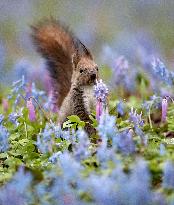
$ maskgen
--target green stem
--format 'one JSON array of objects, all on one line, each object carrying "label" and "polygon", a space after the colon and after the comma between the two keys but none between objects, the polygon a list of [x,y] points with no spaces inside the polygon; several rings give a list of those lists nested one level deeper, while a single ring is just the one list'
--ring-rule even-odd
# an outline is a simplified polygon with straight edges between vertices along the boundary
[{"label": "green stem", "polygon": [[151,117],[150,114],[151,116],[151,112],[150,109],[151,111],[151,106],[150,105],[148,117],[151,130],[153,128],[152,123]]},{"label": "green stem", "polygon": [[27,128],[27,124],[24,122],[25,131],[26,135],[26,138],[28,138]]}]

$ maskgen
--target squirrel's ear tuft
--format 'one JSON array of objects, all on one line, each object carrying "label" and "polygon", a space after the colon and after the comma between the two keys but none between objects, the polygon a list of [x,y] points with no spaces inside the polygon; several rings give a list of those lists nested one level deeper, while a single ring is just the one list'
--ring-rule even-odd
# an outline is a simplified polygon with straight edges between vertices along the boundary
[{"label": "squirrel's ear tuft", "polygon": [[74,68],[76,68],[78,63],[79,63],[79,62],[81,58],[81,57],[78,52],[77,52],[73,54],[72,57],[72,63],[74,66]]}]

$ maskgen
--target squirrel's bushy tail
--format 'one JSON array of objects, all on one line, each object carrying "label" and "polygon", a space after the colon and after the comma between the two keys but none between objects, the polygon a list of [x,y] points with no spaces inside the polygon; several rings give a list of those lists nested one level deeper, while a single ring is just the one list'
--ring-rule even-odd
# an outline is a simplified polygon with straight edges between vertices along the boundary
[{"label": "squirrel's bushy tail", "polygon": [[71,86],[71,79],[73,71],[72,56],[78,52],[82,55],[86,54],[85,55],[91,58],[93,58],[88,50],[72,32],[58,21],[51,19],[52,20],[47,20],[31,27],[32,29],[32,33],[31,35],[38,52],[46,59],[47,68],[50,74],[52,80],[53,94],[54,99],[56,99],[56,104],[60,109],[61,104],[68,93]]}]

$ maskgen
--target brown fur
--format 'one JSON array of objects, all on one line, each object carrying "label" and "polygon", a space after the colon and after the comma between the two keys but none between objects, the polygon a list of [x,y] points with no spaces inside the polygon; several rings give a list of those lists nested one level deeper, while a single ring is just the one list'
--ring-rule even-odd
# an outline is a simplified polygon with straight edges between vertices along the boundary
[{"label": "brown fur", "polygon": [[[93,58],[90,52],[78,38],[64,26],[58,22],[54,20],[47,20],[35,26],[32,26],[32,35],[33,41],[36,46],[38,51],[46,60],[48,70],[52,79],[52,83],[54,95],[57,105],[60,109],[60,118],[59,120],[61,124],[65,121],[68,115],[74,114],[79,116],[82,120],[90,122],[89,116],[88,116],[90,108],[90,98],[86,94],[88,90],[92,90],[93,86],[98,75],[98,66],[94,63]],[[94,128],[87,124],[86,129],[90,135],[94,130]],[[91,131],[88,130],[87,127],[91,127]]]}]

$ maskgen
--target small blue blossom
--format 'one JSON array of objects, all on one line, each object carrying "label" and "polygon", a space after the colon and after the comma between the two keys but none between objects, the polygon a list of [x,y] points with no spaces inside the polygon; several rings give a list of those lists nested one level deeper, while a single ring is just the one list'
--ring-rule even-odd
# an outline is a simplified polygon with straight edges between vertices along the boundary
[{"label": "small blue blossom", "polygon": [[12,89],[10,95],[8,95],[8,99],[10,99],[14,98],[14,109],[16,109],[16,107],[19,103],[21,100],[22,98],[25,102],[24,92],[25,94],[26,84],[27,86],[25,78],[23,75],[21,79],[17,81],[12,84]]},{"label": "small blue blossom", "polygon": [[14,95],[19,93],[20,92],[25,90],[26,86],[26,81],[24,75],[23,75],[21,79],[17,81],[13,82],[12,87],[11,94]]},{"label": "small blue blossom", "polygon": [[1,125],[4,119],[4,115],[2,114],[0,114],[0,123]]},{"label": "small blue blossom", "polygon": [[19,122],[17,120],[20,116],[21,115],[15,112],[14,112],[10,114],[9,114],[8,118],[10,122],[16,125],[17,127],[19,124]]},{"label": "small blue blossom", "polygon": [[9,146],[8,141],[9,134],[5,127],[4,128],[1,124],[0,126],[0,152],[4,152],[8,150]]},{"label": "small blue blossom", "polygon": [[117,103],[117,108],[116,109],[119,115],[120,114],[122,117],[124,115],[125,111],[125,106],[123,102],[124,101],[119,101],[118,105]]},{"label": "small blue blossom", "polygon": [[61,153],[62,152],[55,152],[57,153],[53,153],[51,157],[49,159],[50,162],[54,164],[57,162],[58,158]]},{"label": "small blue blossom", "polygon": [[41,90],[38,90],[36,87],[35,83],[33,81],[31,88],[31,96],[32,96],[37,100],[39,100],[40,97],[45,97],[45,92]]},{"label": "small blue blossom", "polygon": [[154,95],[150,97],[150,100],[146,101],[142,104],[143,109],[144,109],[149,113],[152,108],[157,109],[161,108],[162,98],[162,97]]}]

